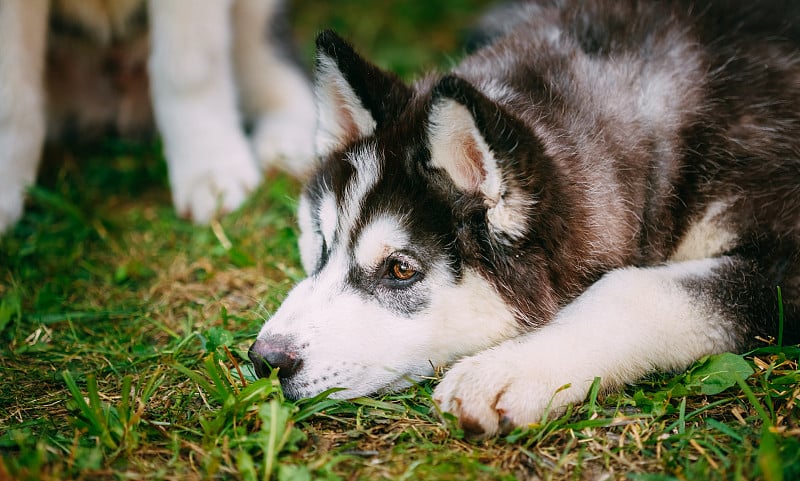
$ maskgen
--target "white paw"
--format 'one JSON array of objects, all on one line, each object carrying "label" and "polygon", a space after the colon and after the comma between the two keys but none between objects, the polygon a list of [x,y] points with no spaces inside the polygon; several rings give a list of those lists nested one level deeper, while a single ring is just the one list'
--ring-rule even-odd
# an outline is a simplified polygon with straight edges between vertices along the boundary
[{"label": "white paw", "polygon": [[243,138],[229,142],[214,144],[198,140],[189,149],[181,150],[168,158],[173,201],[178,214],[199,224],[205,224],[220,215],[236,210],[259,184],[261,175]]},{"label": "white paw", "polygon": [[315,167],[314,132],[316,127],[314,118],[304,115],[276,112],[263,115],[258,120],[252,139],[256,155],[264,169],[277,168],[299,178],[307,177]]},{"label": "white paw", "polygon": [[568,362],[569,356],[550,358],[537,354],[535,350],[527,348],[526,342],[509,341],[495,348],[465,359],[454,365],[437,387],[433,397],[442,411],[454,414],[459,420],[459,424],[468,434],[476,436],[492,436],[534,423],[542,421],[545,415],[561,413],[568,404],[583,401],[591,384],[591,377],[587,383],[569,366],[560,365],[560,361]]},{"label": "white paw", "polygon": [[24,188],[21,186],[5,186],[0,189],[0,234],[13,227],[22,216],[24,204]]},{"label": "white paw", "polygon": [[19,131],[0,130],[0,234],[12,228],[22,216],[23,212],[27,188],[35,183],[36,174],[42,141],[42,137],[25,132]]}]

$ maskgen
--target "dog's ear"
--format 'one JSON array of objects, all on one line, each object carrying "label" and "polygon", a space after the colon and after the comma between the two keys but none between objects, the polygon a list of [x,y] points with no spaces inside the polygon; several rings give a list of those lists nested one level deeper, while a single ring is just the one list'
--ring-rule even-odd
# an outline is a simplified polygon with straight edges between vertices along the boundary
[{"label": "dog's ear", "polygon": [[317,36],[316,91],[318,110],[318,123],[316,145],[318,155],[324,156],[356,140],[370,135],[388,119],[395,117],[411,98],[412,92],[396,75],[384,71],[363,59],[348,43],[332,31],[324,31]]},{"label": "dog's ear", "polygon": [[454,76],[446,76],[434,88],[428,126],[428,138],[431,157],[430,166],[444,171],[458,190],[465,194],[482,196],[487,207],[487,223],[491,231],[503,240],[517,240],[527,232],[527,222],[531,207],[537,202],[524,184],[530,179],[518,178],[514,165],[519,154],[518,147],[529,135],[516,119],[512,117],[466,81]]}]

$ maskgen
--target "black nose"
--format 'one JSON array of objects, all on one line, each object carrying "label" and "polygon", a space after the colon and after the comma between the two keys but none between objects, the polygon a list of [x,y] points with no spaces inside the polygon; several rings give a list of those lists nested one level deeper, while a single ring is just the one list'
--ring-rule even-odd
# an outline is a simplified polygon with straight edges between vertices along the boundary
[{"label": "black nose", "polygon": [[285,336],[276,335],[263,339],[257,339],[248,352],[248,356],[253,364],[258,377],[269,377],[272,370],[278,369],[278,378],[288,378],[295,374],[301,367],[303,362],[293,345],[291,339]]}]

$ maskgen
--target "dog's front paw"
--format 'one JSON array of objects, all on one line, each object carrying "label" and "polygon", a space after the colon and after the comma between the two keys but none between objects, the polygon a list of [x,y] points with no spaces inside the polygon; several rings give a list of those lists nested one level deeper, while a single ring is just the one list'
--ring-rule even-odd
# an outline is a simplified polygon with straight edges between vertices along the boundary
[{"label": "dog's front paw", "polygon": [[243,141],[241,145],[233,145],[227,150],[210,149],[205,151],[197,150],[192,153],[183,153],[180,158],[169,158],[170,168],[170,178],[174,205],[179,215],[200,224],[206,224],[215,217],[235,210],[245,201],[249,193],[259,184],[261,175]]},{"label": "dog's front paw", "polygon": [[498,347],[460,361],[451,368],[434,392],[434,399],[442,411],[454,414],[467,434],[487,437],[510,431],[514,428],[540,422],[547,413],[554,414],[561,413],[566,405],[584,400],[591,383],[575,377],[575,373],[545,357],[525,348],[525,343],[511,341]]},{"label": "dog's front paw", "polygon": [[309,175],[315,164],[314,139],[315,121],[313,116],[276,112],[263,115],[258,121],[252,138],[256,155],[264,169],[277,168],[283,170],[296,177],[303,178]]}]

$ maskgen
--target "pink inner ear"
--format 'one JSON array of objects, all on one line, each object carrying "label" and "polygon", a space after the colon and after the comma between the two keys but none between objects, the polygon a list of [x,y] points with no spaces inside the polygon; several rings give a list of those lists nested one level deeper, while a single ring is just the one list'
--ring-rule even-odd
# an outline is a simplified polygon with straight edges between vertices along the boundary
[{"label": "pink inner ear", "polygon": [[484,165],[481,151],[475,138],[467,133],[462,133],[457,141],[461,143],[461,149],[463,156],[463,162],[457,162],[457,169],[465,184],[470,190],[479,191],[480,187],[487,175]]},{"label": "pink inner ear", "polygon": [[[433,106],[429,128],[432,162],[433,167],[443,168],[449,175],[457,188],[464,192],[492,195],[497,186],[486,185],[491,176],[494,160],[490,151],[477,128],[470,112],[466,107],[450,99],[444,99]],[[488,193],[484,191],[487,187],[494,190]]]},{"label": "pink inner ear", "polygon": [[346,144],[356,140],[359,134],[359,130],[355,120],[353,112],[349,106],[347,96],[337,88],[330,88],[329,91],[330,96],[337,110],[336,119],[341,129],[342,136],[340,140],[341,144]]}]

